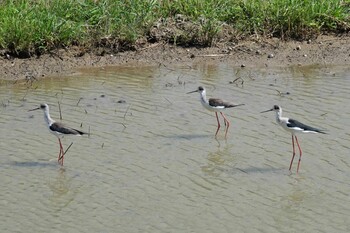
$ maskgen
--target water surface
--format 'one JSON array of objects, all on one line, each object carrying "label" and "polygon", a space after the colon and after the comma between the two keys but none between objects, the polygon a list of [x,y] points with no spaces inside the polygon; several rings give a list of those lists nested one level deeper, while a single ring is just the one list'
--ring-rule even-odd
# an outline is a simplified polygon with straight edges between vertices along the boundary
[{"label": "water surface", "polygon": [[[350,170],[349,147],[350,83],[349,68],[337,66],[330,67],[320,66],[257,69],[238,68],[227,64],[216,65],[201,64],[189,66],[157,67],[153,66],[137,67],[110,67],[84,70],[81,74],[70,77],[44,79],[30,83],[0,82],[0,144],[1,148],[0,171],[2,186],[0,193],[0,232],[7,232],[76,232],[348,232],[350,228],[349,186]],[[276,104],[282,106],[284,115],[328,131],[326,135],[300,135],[299,139],[303,152],[300,173],[296,174],[297,158],[290,173],[288,169],[292,153],[291,136],[276,124],[274,112],[259,114]],[[51,116],[56,120],[60,119],[60,107],[63,122],[73,127],[91,133],[90,137],[66,137],[62,140],[65,148],[74,142],[66,155],[63,169],[57,163],[58,141],[47,129],[41,111],[27,112],[45,101],[50,105]],[[215,140],[216,121],[215,114],[207,111],[200,105],[198,93],[186,94],[200,85],[206,86],[208,97],[218,97],[247,105],[224,112],[232,123],[225,141],[223,129]]]}]

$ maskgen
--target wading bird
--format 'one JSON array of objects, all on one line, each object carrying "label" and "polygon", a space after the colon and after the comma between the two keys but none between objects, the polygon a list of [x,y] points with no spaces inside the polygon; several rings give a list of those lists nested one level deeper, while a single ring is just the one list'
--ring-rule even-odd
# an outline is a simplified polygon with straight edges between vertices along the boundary
[{"label": "wading bird", "polygon": [[201,103],[204,107],[205,108],[210,111],[215,112],[218,126],[216,131],[215,136],[216,137],[220,128],[220,122],[218,117],[218,113],[219,111],[224,120],[224,123],[226,127],[225,134],[225,138],[227,138],[227,134],[230,123],[222,111],[226,109],[226,108],[230,108],[240,106],[245,104],[236,104],[229,102],[227,102],[217,98],[212,98],[206,99],[206,91],[204,87],[200,86],[196,90],[186,93],[188,94],[196,92],[199,92],[200,96],[200,99]]},{"label": "wading bird", "polygon": [[40,110],[39,109],[43,110],[44,114],[44,118],[50,132],[56,136],[58,138],[60,149],[58,157],[58,162],[62,167],[63,163],[64,157],[64,152],[62,144],[60,138],[64,136],[65,135],[74,135],[79,136],[87,133],[68,127],[63,124],[59,122],[54,121],[50,116],[49,110],[49,106],[46,104],[41,104],[38,108],[32,109],[28,111]]},{"label": "wading bird", "polygon": [[261,113],[272,111],[276,112],[276,120],[279,125],[284,129],[292,134],[292,139],[293,153],[289,169],[291,171],[292,166],[295,155],[295,151],[294,140],[294,138],[299,149],[299,159],[298,163],[297,172],[298,173],[300,165],[302,155],[302,151],[297,138],[296,134],[301,132],[304,133],[319,133],[324,134],[326,133],[322,130],[306,125],[296,120],[290,119],[291,118],[282,117],[282,109],[279,105],[274,105],[273,108],[262,112]]}]

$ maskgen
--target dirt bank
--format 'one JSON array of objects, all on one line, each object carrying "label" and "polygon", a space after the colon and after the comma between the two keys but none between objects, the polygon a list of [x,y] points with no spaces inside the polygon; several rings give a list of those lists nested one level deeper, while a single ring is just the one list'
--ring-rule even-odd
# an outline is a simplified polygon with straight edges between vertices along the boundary
[{"label": "dirt bank", "polygon": [[85,51],[77,47],[71,47],[64,49],[57,50],[39,57],[34,57],[27,59],[20,59],[11,57],[4,54],[0,59],[0,79],[5,80],[33,80],[49,76],[65,75],[73,73],[79,68],[89,66],[98,67],[110,65],[122,65],[159,64],[169,65],[170,64],[190,64],[198,62],[226,62],[236,66],[287,66],[292,65],[329,64],[336,64],[345,65],[350,63],[350,37],[345,35],[339,36],[335,36],[323,35],[314,40],[306,41],[291,41],[287,42],[276,39],[258,39],[256,38],[235,43],[232,42],[220,43],[213,47],[207,48],[188,48],[178,47],[164,43],[141,43],[132,51],[114,53],[110,50],[103,48],[96,48]]}]

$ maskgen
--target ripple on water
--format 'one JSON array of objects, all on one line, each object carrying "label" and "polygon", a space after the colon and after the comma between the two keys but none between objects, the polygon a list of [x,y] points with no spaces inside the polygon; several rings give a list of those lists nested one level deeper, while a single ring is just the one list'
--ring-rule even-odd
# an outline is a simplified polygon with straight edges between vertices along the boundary
[{"label": "ripple on water", "polygon": [[[346,203],[350,189],[347,181],[349,177],[348,140],[350,123],[347,119],[350,112],[348,105],[350,81],[347,67],[301,67],[253,69],[238,69],[228,64],[212,65],[200,64],[189,67],[123,67],[87,70],[79,76],[38,80],[32,90],[21,84],[0,85],[0,117],[1,175],[3,186],[0,196],[2,210],[0,217],[3,221],[0,231],[13,231],[61,229],[63,223],[69,232],[96,231],[144,231],[161,232],[168,231],[225,232],[230,231],[285,232],[296,231],[319,232],[344,232],[349,228],[347,217],[350,213]],[[281,105],[285,115],[317,127],[327,129],[327,135],[300,135],[299,140],[303,149],[303,158],[299,175],[295,174],[295,163],[291,175],[288,168],[292,153],[291,136],[276,125],[274,113],[259,114],[275,104]],[[53,119],[60,119],[59,101],[64,123],[91,133],[90,137],[64,137],[63,142],[65,148],[73,143],[66,156],[63,170],[57,164],[58,144],[56,138],[47,131],[42,112],[26,112],[42,102],[49,103]],[[231,122],[227,140],[224,139],[224,131],[220,130],[217,141],[214,136],[216,128],[215,114],[207,112],[201,105],[197,94],[184,94],[200,85],[207,86],[207,97],[218,97],[247,105],[224,112]],[[244,81],[239,83],[232,83],[238,76]],[[279,92],[289,92],[289,95],[279,95]]]}]

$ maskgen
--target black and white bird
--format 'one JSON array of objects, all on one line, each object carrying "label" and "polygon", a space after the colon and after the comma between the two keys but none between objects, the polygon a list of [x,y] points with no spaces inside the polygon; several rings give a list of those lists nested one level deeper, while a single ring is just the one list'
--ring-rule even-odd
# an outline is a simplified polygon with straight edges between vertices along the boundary
[{"label": "black and white bird", "polygon": [[228,108],[231,108],[244,105],[245,104],[235,104],[231,102],[227,102],[222,100],[223,99],[215,98],[211,98],[207,99],[206,96],[206,91],[204,87],[200,86],[195,90],[187,93],[187,94],[197,92],[201,93],[200,94],[200,99],[201,103],[204,107],[205,108],[210,111],[215,112],[218,126],[216,131],[215,136],[216,137],[220,128],[220,123],[217,112],[218,113],[219,111],[224,120],[224,123],[226,127],[225,134],[225,138],[227,138],[227,134],[230,123],[222,111]]},{"label": "black and white bird", "polygon": [[60,149],[58,157],[58,164],[63,165],[64,156],[64,152],[63,147],[61,142],[61,138],[66,135],[74,135],[79,136],[87,133],[81,131],[73,128],[68,127],[63,124],[59,122],[54,121],[50,116],[49,110],[49,106],[46,104],[42,104],[37,108],[35,108],[28,111],[32,111],[42,109],[44,113],[44,118],[50,132],[56,136],[58,138]]},{"label": "black and white bird", "polygon": [[299,133],[317,133],[326,134],[324,131],[304,124],[296,120],[285,117],[282,117],[282,109],[279,105],[274,105],[273,108],[262,112],[261,113],[272,111],[276,112],[276,120],[279,125],[284,129],[292,134],[292,139],[293,153],[292,158],[290,164],[289,170],[291,170],[293,162],[295,155],[295,153],[294,138],[299,149],[299,159],[298,163],[297,172],[298,173],[300,165],[302,155],[302,151],[297,138],[296,134]]}]

